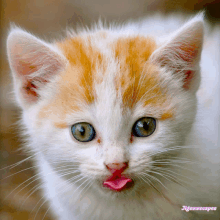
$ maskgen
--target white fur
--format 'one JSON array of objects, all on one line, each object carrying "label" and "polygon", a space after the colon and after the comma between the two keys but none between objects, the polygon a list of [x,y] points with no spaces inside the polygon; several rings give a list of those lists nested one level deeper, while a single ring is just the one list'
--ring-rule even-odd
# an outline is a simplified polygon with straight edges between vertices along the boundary
[{"label": "white fur", "polygon": [[[177,113],[174,120],[169,119],[157,122],[157,129],[154,134],[146,138],[135,138],[134,143],[129,142],[131,129],[136,120],[149,114],[149,112],[159,116],[161,112],[153,106],[144,107],[139,102],[134,111],[122,111],[122,99],[115,93],[114,76],[119,73],[119,65],[112,57],[111,51],[107,47],[107,43],[113,39],[122,36],[134,36],[141,34],[154,36],[159,44],[166,42],[175,36],[180,34],[184,37],[194,35],[187,32],[188,28],[196,23],[201,25],[202,19],[201,14],[178,31],[182,20],[177,17],[167,18],[150,18],[138,23],[131,23],[120,28],[114,27],[109,29],[110,37],[102,41],[98,39],[94,43],[108,58],[108,65],[104,79],[101,84],[96,83],[95,90],[97,97],[96,102],[89,106],[84,105],[84,110],[80,112],[74,112],[66,117],[68,125],[72,125],[78,122],[85,121],[92,124],[96,130],[98,136],[102,141],[100,145],[95,142],[81,143],[77,141],[71,136],[70,129],[61,129],[55,128],[49,119],[44,119],[39,126],[37,115],[41,108],[47,103],[48,99],[46,93],[42,100],[32,106],[24,108],[22,121],[30,138],[30,150],[36,154],[35,158],[42,181],[45,196],[50,202],[50,209],[58,219],[67,220],[108,220],[112,219],[123,220],[146,220],[165,219],[169,220],[198,219],[217,219],[219,211],[201,212],[187,212],[181,211],[182,206],[205,206],[212,207],[220,206],[219,183],[219,143],[218,138],[219,130],[218,126],[219,116],[219,61],[220,57],[219,48],[219,29],[207,35],[201,60],[201,87],[198,92],[197,99],[195,94],[198,85],[190,92],[182,91],[180,81],[172,78],[173,72],[166,68],[161,68],[161,76],[164,86],[170,83],[168,91],[172,100],[172,107],[176,107]],[[102,187],[102,182],[109,174],[103,163],[110,163],[116,161],[122,161],[129,160],[129,168],[124,172],[131,176],[136,182],[132,190],[120,193],[116,193]],[[158,180],[141,175],[145,170],[149,170],[153,161],[152,155],[166,150],[171,164],[170,171],[166,176],[157,175]],[[59,166],[69,164],[74,170],[59,171]],[[53,83],[50,89],[42,90],[42,94],[48,92],[53,93]],[[70,172],[68,178],[73,178],[72,182],[66,180],[64,174]],[[81,179],[77,179],[76,174],[80,174]],[[183,186],[176,183],[173,179],[180,182]],[[187,161],[180,164],[180,159]],[[9,59],[12,66],[12,61],[9,54]],[[83,31],[82,36],[88,33]],[[196,117],[196,108],[199,112]],[[16,74],[12,67],[12,73]],[[101,68],[98,73],[102,74]],[[151,182],[155,187],[150,186]]]}]

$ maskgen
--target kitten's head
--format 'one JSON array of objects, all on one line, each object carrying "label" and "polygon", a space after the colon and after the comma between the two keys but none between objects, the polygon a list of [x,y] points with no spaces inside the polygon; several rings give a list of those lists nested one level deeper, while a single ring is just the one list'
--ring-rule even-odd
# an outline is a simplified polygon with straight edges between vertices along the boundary
[{"label": "kitten's head", "polygon": [[52,43],[47,43],[20,29],[16,28],[10,32],[7,43],[9,61],[13,75],[15,91],[18,102],[23,110],[23,123],[30,137],[32,150],[45,158],[48,163],[64,178],[74,182],[85,180],[82,184],[88,184],[92,180],[91,184],[102,192],[133,191],[144,184],[145,177],[157,166],[157,162],[163,161],[184,144],[185,137],[190,130],[196,113],[196,92],[199,86],[200,78],[200,71],[199,64],[203,39],[203,22],[201,18],[195,18],[169,37],[169,40],[163,41],[139,34],[127,33],[106,29],[80,33],[58,42]]}]

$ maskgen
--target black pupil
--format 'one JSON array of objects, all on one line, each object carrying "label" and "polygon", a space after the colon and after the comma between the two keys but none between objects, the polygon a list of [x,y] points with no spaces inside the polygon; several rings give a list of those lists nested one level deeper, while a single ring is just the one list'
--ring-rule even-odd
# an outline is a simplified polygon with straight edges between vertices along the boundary
[{"label": "black pupil", "polygon": [[82,126],[81,125],[78,129],[82,137],[83,136],[85,135],[85,128]]},{"label": "black pupil", "polygon": [[143,122],[143,126],[144,130],[148,130],[149,128],[149,123],[145,122]]}]

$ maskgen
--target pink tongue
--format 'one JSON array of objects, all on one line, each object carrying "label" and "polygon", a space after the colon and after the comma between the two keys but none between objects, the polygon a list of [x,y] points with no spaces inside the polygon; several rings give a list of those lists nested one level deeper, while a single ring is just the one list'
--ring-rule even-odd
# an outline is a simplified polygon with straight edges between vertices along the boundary
[{"label": "pink tongue", "polygon": [[120,191],[127,187],[129,184],[127,183],[131,182],[129,183],[134,182],[130,179],[125,177],[112,177],[110,178],[102,184],[104,185],[104,186],[117,191]]}]

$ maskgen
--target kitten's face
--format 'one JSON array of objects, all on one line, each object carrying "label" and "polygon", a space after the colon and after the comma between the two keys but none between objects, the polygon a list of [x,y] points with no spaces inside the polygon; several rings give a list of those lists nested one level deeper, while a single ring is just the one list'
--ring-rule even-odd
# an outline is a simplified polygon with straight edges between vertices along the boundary
[{"label": "kitten's face", "polygon": [[[62,178],[80,184],[89,184],[102,192],[135,191],[139,186],[147,184],[143,180],[155,165],[156,161],[164,159],[178,152],[173,149],[184,144],[184,140],[191,127],[196,111],[196,103],[195,92],[198,86],[198,68],[181,72],[179,68],[175,69],[166,56],[161,56],[160,46],[151,38],[136,36],[118,36],[109,32],[98,32],[93,34],[83,35],[56,44],[53,51],[59,58],[52,54],[49,59],[44,61],[41,53],[41,67],[30,65],[30,60],[36,60],[37,56],[34,52],[32,58],[23,63],[13,64],[13,48],[8,51],[12,53],[11,64],[13,71],[25,70],[24,65],[28,65],[27,69],[32,75],[33,69],[44,70],[48,68],[48,72],[32,80],[24,75],[22,88],[16,85],[20,93],[19,97],[24,108],[23,121],[28,128],[28,132],[31,137],[32,151],[41,152],[44,157]],[[132,186],[116,190],[105,187],[103,183],[113,175],[108,167],[113,164],[122,164],[127,163],[126,169],[119,176],[132,181]],[[192,48],[181,47],[184,52],[191,52]],[[192,67],[191,59],[196,59],[190,56],[183,62],[189,62]],[[47,48],[43,45],[41,50],[48,54]],[[198,50],[194,55],[199,56],[199,46],[192,49]],[[50,80],[51,74],[55,74],[57,70],[58,74]],[[27,59],[26,55],[21,59]],[[15,50],[20,50],[19,46]]]},{"label": "kitten's face", "polygon": [[[108,190],[102,183],[112,175],[106,167],[107,164],[128,162],[128,168],[122,173],[134,181],[134,187],[144,183],[141,177],[152,168],[156,156],[162,157],[164,150],[183,144],[185,134],[189,129],[195,113],[195,103],[188,103],[188,99],[194,99],[194,97],[172,86],[172,82],[165,82],[163,69],[151,63],[145,63],[156,48],[152,39],[144,38],[147,50],[142,50],[140,39],[136,38],[121,38],[114,41],[109,47],[105,38],[101,42],[105,50],[101,49],[100,42],[89,43],[86,37],[80,51],[76,51],[77,58],[71,49],[72,61],[57,81],[51,85],[55,95],[50,99],[45,98],[34,114],[36,118],[32,122],[34,127],[32,137],[35,141],[37,149],[41,149],[47,160],[55,169],[59,170],[59,166],[67,164],[74,164],[79,172],[84,177],[95,180],[92,186],[104,191]],[[143,137],[135,133],[135,123],[142,118],[149,120],[155,120],[143,133]],[[85,134],[80,136],[78,130],[78,139],[72,125],[81,126],[77,123],[84,123]],[[65,42],[59,45],[66,57],[71,56],[64,50],[73,46],[73,42]],[[100,60],[96,59],[96,54],[89,54],[89,50],[100,54]],[[31,108],[27,120],[34,116]],[[68,175],[67,179],[73,178],[78,172]],[[119,42],[124,44],[120,46],[120,50],[116,53]],[[78,74],[77,82],[74,74]],[[87,57],[80,59],[81,55]],[[93,66],[92,70],[87,65]]]}]

